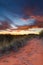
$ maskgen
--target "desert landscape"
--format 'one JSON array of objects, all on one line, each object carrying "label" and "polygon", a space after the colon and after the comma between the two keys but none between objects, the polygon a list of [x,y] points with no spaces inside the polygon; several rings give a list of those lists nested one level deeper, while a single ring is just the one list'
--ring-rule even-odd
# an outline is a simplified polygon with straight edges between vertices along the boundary
[{"label": "desert landscape", "polygon": [[0,65],[43,65],[43,0],[0,0]]},{"label": "desert landscape", "polygon": [[[30,35],[23,35],[23,36],[20,35],[20,36],[15,36],[15,37],[12,36],[12,38],[15,38],[14,41],[16,43],[11,45],[11,48],[10,48],[11,50],[9,50],[9,42],[8,44],[7,47],[6,47],[5,50],[2,44],[2,48],[0,47],[2,49],[3,47],[4,51],[3,54],[0,53],[0,65],[43,65],[43,32],[40,33],[40,35],[38,35],[36,34],[35,36],[34,34],[30,34]],[[8,37],[6,37],[7,40],[9,39],[7,39]],[[5,47],[7,42],[5,44]],[[10,42],[11,40],[9,41]],[[2,35],[2,36],[4,36]],[[17,40],[15,41],[15,40]],[[6,49],[6,48],[8,48]],[[10,36],[10,35],[9,35]],[[11,38],[11,37],[10,38]],[[2,40],[2,39],[1,40]],[[12,43],[13,43],[13,42]],[[15,45],[16,44],[16,45]],[[3,51],[3,50],[2,50]],[[6,52],[7,52],[7,53]]]}]

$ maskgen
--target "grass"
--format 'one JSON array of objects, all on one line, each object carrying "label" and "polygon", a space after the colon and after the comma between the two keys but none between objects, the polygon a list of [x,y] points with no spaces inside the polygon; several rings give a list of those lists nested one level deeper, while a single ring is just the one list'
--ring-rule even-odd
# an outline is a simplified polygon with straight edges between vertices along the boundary
[{"label": "grass", "polygon": [[1,33],[0,38],[0,52],[3,51],[5,51],[2,53],[6,53],[12,50],[17,51],[19,51],[17,50],[26,45],[27,40],[29,40],[33,38],[43,38],[43,31],[41,31],[39,35],[35,34],[22,35],[12,35],[8,34],[10,35],[5,34],[7,35],[2,35]]}]

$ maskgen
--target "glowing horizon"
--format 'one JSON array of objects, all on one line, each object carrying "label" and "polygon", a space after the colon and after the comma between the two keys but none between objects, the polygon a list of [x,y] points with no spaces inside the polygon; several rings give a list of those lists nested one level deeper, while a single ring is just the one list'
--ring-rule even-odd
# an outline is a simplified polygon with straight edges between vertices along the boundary
[{"label": "glowing horizon", "polygon": [[30,28],[32,29],[22,30],[13,30],[11,33],[9,29],[9,31],[7,30],[2,30],[1,29],[0,34],[6,34],[17,35],[22,35],[27,34],[25,35],[30,34],[39,34],[43,29],[43,28]]}]

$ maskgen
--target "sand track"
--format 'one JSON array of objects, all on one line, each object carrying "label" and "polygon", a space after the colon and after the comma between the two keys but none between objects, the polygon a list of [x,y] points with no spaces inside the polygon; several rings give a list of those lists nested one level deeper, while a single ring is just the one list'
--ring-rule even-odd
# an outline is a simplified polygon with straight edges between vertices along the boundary
[{"label": "sand track", "polygon": [[43,39],[38,39],[34,38],[29,41],[27,41],[28,44],[22,48],[17,52],[15,53],[16,52],[12,52],[8,55],[6,55],[1,58],[0,59],[0,65],[43,65]]}]

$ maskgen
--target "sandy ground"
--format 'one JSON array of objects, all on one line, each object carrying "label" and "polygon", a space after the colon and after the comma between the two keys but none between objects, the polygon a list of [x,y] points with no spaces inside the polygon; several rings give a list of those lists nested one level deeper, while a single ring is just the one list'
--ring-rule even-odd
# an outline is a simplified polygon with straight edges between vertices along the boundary
[{"label": "sandy ground", "polygon": [[34,38],[35,39],[31,39],[31,40],[27,42],[28,44],[22,48],[17,52],[15,53],[16,52],[12,52],[8,55],[3,56],[0,60],[0,65],[43,65],[43,40],[42,39],[38,39]]}]

